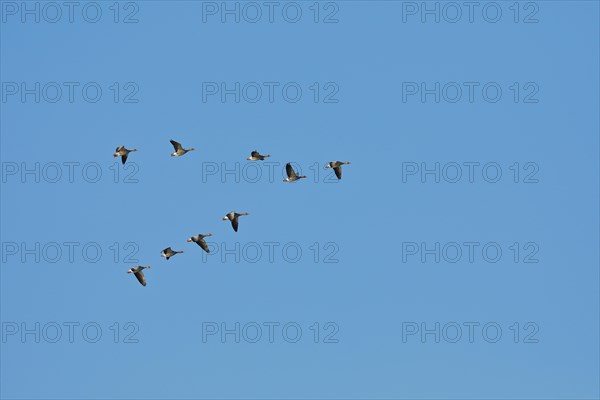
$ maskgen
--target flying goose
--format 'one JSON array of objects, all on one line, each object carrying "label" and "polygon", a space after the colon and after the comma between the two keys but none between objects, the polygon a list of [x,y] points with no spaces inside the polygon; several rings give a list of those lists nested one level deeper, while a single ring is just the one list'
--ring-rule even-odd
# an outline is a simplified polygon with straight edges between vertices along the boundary
[{"label": "flying goose", "polygon": [[233,228],[236,233],[238,230],[238,220],[239,216],[243,216],[250,215],[247,213],[236,213],[235,211],[231,211],[231,212],[225,215],[222,219],[223,220],[230,220]]},{"label": "flying goose", "polygon": [[173,140],[170,140],[170,143],[173,145],[175,152],[170,155],[173,156],[181,156],[185,154],[190,151],[194,150],[194,148],[184,149],[181,144]]},{"label": "flying goose", "polygon": [[287,162],[286,167],[286,172],[288,177],[283,180],[285,182],[293,182],[300,179],[305,178],[307,177],[305,176],[299,176],[294,170],[291,164]]},{"label": "flying goose", "polygon": [[162,251],[161,256],[166,258],[166,260],[169,260],[169,258],[177,254],[183,253],[183,251],[174,251],[170,248],[172,247],[167,247]]},{"label": "flying goose", "polygon": [[193,236],[188,239],[187,238],[187,242],[194,242],[200,246],[205,252],[210,253],[209,248],[205,240],[203,239],[206,237],[213,236],[213,235],[209,233],[207,234],[200,234]]},{"label": "flying goose", "polygon": [[342,178],[342,165],[349,164],[351,163],[347,161],[344,162],[335,160],[329,163],[324,167],[327,168],[333,168],[334,171],[336,176],[337,176],[338,180]]},{"label": "flying goose", "polygon": [[262,155],[257,152],[256,150],[251,152],[251,156],[245,159],[252,161],[263,160],[268,157],[270,157],[270,155],[268,154]]},{"label": "flying goose", "polygon": [[136,149],[127,150],[124,146],[120,146],[118,147],[117,147],[114,154],[113,153],[113,157],[116,157],[121,156],[122,164],[125,164],[126,161],[130,152],[135,152],[138,150]]},{"label": "flying goose", "polygon": [[146,287],[146,281],[143,273],[142,270],[147,268],[151,268],[151,266],[138,266],[130,269],[126,272],[129,273],[133,273],[136,277],[142,286]]}]

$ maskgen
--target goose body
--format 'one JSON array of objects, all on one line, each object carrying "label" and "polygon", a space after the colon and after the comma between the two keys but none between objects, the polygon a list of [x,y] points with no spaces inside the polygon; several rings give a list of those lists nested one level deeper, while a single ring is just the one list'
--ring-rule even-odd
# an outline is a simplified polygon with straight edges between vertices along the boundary
[{"label": "goose body", "polygon": [[133,273],[136,277],[142,286],[146,287],[146,282],[144,274],[142,271],[147,268],[151,268],[151,266],[138,266],[130,269],[126,272],[129,273]]},{"label": "goose body", "polygon": [[187,238],[187,242],[193,242],[199,245],[205,252],[210,253],[209,248],[205,240],[203,239],[206,237],[213,236],[213,235],[209,233],[210,234],[200,234],[193,236],[188,239]]},{"label": "goose body", "polygon": [[293,168],[291,164],[292,163],[287,163],[286,166],[286,171],[287,177],[282,181],[287,182],[293,182],[303,178],[306,178],[306,176],[299,176]]},{"label": "goose body", "polygon": [[168,247],[162,251],[161,256],[166,258],[166,260],[169,260],[169,258],[177,254],[183,253],[183,251],[175,251],[173,250],[169,247]]},{"label": "goose body", "polygon": [[170,143],[173,145],[175,152],[170,155],[173,156],[181,156],[185,154],[190,151],[193,151],[194,149],[195,148],[184,149],[180,143],[173,140],[170,140]]},{"label": "goose body", "polygon": [[251,156],[245,159],[247,160],[254,161],[263,160],[266,158],[270,157],[270,155],[268,154],[262,155],[255,150],[251,152]]},{"label": "goose body", "polygon": [[113,153],[113,157],[116,157],[120,156],[122,161],[122,164],[125,164],[126,161],[130,152],[135,152],[138,150],[136,149],[127,150],[124,146],[120,146],[118,147],[117,147],[114,154]]},{"label": "goose body", "polygon": [[327,168],[331,168],[333,169],[338,180],[342,178],[342,165],[350,164],[350,162],[346,161],[343,162],[341,161],[334,160],[329,163],[324,167]]},{"label": "goose body", "polygon": [[231,212],[225,215],[222,219],[225,220],[230,220],[233,228],[236,233],[238,230],[238,222],[239,216],[243,216],[250,215],[247,213],[236,213],[235,211],[231,211]]}]

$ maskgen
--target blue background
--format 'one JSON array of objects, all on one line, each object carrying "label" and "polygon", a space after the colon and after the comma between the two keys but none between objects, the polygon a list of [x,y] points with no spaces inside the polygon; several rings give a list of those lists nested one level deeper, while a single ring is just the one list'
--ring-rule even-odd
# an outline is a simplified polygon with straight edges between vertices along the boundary
[{"label": "blue background", "polygon": [[[476,14],[474,23],[421,22],[414,16],[402,23],[402,2],[340,1],[336,24],[314,23],[306,2],[301,22],[287,23],[277,14],[275,23],[220,23],[216,16],[203,23],[201,2],[142,1],[134,24],[113,23],[108,3],[103,3],[103,20],[93,25],[76,16],[75,23],[22,23],[12,15],[1,26],[1,81],[6,82],[98,82],[104,90],[101,102],[24,102],[13,96],[1,104],[1,162],[98,162],[104,174],[100,182],[48,183],[9,177],[1,192],[2,242],[99,242],[105,251],[111,243],[137,242],[139,264],[151,265],[146,289],[124,272],[133,265],[105,254],[101,262],[23,262],[11,255],[0,269],[2,323],[96,322],[103,327],[103,340],[48,343],[9,337],[1,346],[1,397],[9,398],[599,398],[599,386],[598,125],[599,9],[597,1],[540,1],[536,23],[513,23],[509,3],[502,2],[503,18],[493,25]],[[197,233],[213,232],[215,242],[299,242],[305,254],[300,262],[224,262],[216,257],[202,263],[200,249],[184,240]],[[202,162],[242,163],[252,149],[272,154],[271,162],[296,161],[310,178],[299,183],[222,181],[214,177],[202,182]],[[472,183],[401,181],[402,162],[466,162],[496,162],[503,166],[503,180],[492,185],[479,177]],[[505,252],[500,262],[420,262],[417,256],[402,263],[401,242],[467,242],[500,242]],[[299,82],[305,91],[301,101],[291,104],[279,98],[272,102],[202,101],[202,82]],[[504,90],[501,101],[422,102],[415,98],[403,103],[401,89],[403,82],[498,82]],[[297,322],[303,329],[302,341],[289,344],[278,336],[274,343],[211,339],[202,343],[202,321],[234,323]],[[504,330],[498,343],[463,338],[456,343],[412,337],[402,342],[402,322],[428,323],[497,322]],[[134,184],[112,182],[113,151],[118,145],[140,149],[128,159],[139,167]],[[315,183],[309,166],[334,159],[351,160],[340,183]],[[507,249],[511,243],[537,242],[539,263],[514,263]],[[512,183],[507,167],[515,163],[536,162],[538,184]],[[114,103],[107,88],[114,82],[138,84],[137,104]],[[313,243],[337,242],[339,263],[314,263],[308,248]],[[309,325],[331,321],[339,325],[338,343],[313,343]],[[514,103],[508,85],[535,81],[539,103]],[[113,343],[110,324],[136,322],[138,343]],[[336,82],[338,103],[312,102],[311,83]],[[539,343],[514,343],[509,325],[535,322]],[[221,217],[232,209],[249,212],[236,235]],[[178,159],[169,158],[171,137],[198,150]],[[167,262],[158,256],[166,245],[187,252]]]}]

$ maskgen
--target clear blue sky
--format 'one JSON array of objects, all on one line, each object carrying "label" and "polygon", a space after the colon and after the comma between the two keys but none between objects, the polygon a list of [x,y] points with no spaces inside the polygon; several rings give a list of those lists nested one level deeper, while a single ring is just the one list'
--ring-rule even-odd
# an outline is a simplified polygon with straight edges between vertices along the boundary
[{"label": "clear blue sky", "polygon": [[[252,23],[256,10],[241,7],[241,23],[220,22],[221,3],[138,1],[137,8],[121,2],[117,24],[112,2],[102,2],[99,23],[85,22],[79,5],[69,23],[69,9],[63,8],[55,24],[56,10],[40,5],[40,24],[27,14],[22,24],[22,2],[1,2],[1,398],[599,398],[599,7],[597,1],[520,2],[516,24],[514,2],[499,2],[501,17],[497,24],[486,21],[479,6],[471,24],[466,6],[455,24],[456,9],[442,8],[439,24],[428,14],[421,23],[421,3],[338,1],[337,6],[321,2],[316,24],[313,2],[300,2],[301,21],[286,22],[281,5],[269,23],[269,9],[263,5],[261,19]],[[255,184],[228,174],[224,183],[209,168],[244,168],[253,149],[270,154],[278,165],[273,183],[265,174],[269,171],[263,164],[263,175]],[[246,250],[237,264],[233,255],[202,257],[201,248],[184,240],[197,233],[213,233],[212,242]],[[258,82],[263,96],[254,103],[256,84],[248,85],[239,102],[209,94],[210,82]],[[324,183],[323,166],[334,158],[351,162],[339,183]],[[284,162],[294,161],[309,178],[291,185],[281,182]],[[238,344],[230,334],[206,336],[203,327],[247,328]],[[220,217],[232,210],[249,212],[236,234]],[[111,155],[119,145],[137,149],[124,171]],[[410,94],[423,81],[430,90],[440,81],[440,102]],[[482,179],[481,165],[497,162],[503,176],[496,184]],[[293,81],[302,89],[302,98],[296,104],[283,99],[282,86]],[[151,265],[145,289],[126,270],[138,264]],[[88,103],[80,92],[85,83],[96,82],[102,90],[102,98]],[[442,176],[438,184],[432,175],[402,175],[415,166],[432,168],[439,163]],[[288,344],[280,327],[292,322],[303,329],[299,342]],[[98,343],[87,343],[80,329],[89,322],[102,328]],[[171,158],[170,138],[197,149],[181,158]],[[406,330],[440,324],[440,343],[431,333],[423,338]],[[299,262],[291,263],[280,249],[293,242],[303,251]],[[97,183],[86,182],[80,167],[91,162],[86,179],[99,166],[103,174]],[[167,245],[186,252],[166,261],[158,256]],[[503,250],[499,262],[485,261],[480,249]],[[40,81],[40,103],[33,93],[21,98],[21,83],[32,89]],[[40,324],[40,344],[20,330]],[[20,168],[34,169],[39,162],[41,181],[27,174],[23,183]],[[421,251],[440,242],[440,262]],[[279,323],[272,344],[268,339],[268,321]],[[448,183],[458,162],[463,174],[457,183]],[[24,249],[40,244],[40,263]],[[124,336],[137,326],[136,343],[124,343]],[[71,263],[64,242],[78,242]],[[272,263],[264,242],[278,242]],[[479,243],[470,263],[465,242]],[[478,162],[472,184],[465,163]],[[269,103],[266,82],[279,82]],[[497,325],[503,330],[497,343],[488,343]],[[251,344],[256,325],[262,326],[263,337]],[[72,184],[65,163],[77,163]],[[98,263],[91,262],[96,245],[103,253]],[[77,323],[71,344],[66,323]],[[319,322],[319,343],[313,343],[314,322]],[[476,323],[472,344],[465,323]],[[499,86],[503,96],[497,102],[488,101]],[[131,173],[138,183],[123,183],[123,173]],[[475,82],[473,102],[468,99],[468,82]],[[464,254],[453,264],[457,242]],[[314,103],[314,82],[319,82],[319,101]],[[54,103],[56,85],[62,87],[62,98]],[[463,336],[452,344],[457,323]],[[486,19],[494,19],[496,9],[486,8]],[[119,323],[120,338],[114,343],[114,324]],[[65,82],[74,82],[73,103]],[[52,184],[57,162],[62,176]],[[63,335],[52,344],[58,323]],[[57,242],[63,252],[52,262]],[[293,6],[288,6],[286,18],[295,18]],[[518,183],[514,183],[514,163],[518,162]],[[85,9],[87,18],[94,18],[95,9]],[[80,250],[86,245],[90,255],[86,260]],[[256,245],[263,253],[254,264]],[[337,263],[323,262],[330,252]],[[463,96],[453,103],[458,85]],[[122,249],[114,260],[114,242]],[[315,263],[314,242],[321,248]],[[128,14],[138,23],[123,23]],[[127,94],[138,103],[123,103]],[[491,322],[484,339],[481,327]],[[323,343],[327,334],[338,343]],[[139,262],[124,258],[130,251]]]}]

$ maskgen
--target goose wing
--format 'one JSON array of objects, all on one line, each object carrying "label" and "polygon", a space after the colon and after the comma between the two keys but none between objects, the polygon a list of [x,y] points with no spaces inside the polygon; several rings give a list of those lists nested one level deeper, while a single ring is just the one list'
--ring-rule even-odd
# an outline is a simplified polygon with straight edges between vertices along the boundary
[{"label": "goose wing", "polygon": [[258,153],[256,150],[251,152],[251,157],[258,158],[260,157],[259,151]]},{"label": "goose wing", "polygon": [[238,230],[238,218],[236,215],[232,220],[231,218],[231,223],[234,230],[236,233]]},{"label": "goose wing", "polygon": [[146,286],[146,282],[145,277],[142,271],[140,270],[136,272],[134,272],[134,274],[142,286]]},{"label": "goose wing", "polygon": [[205,252],[210,253],[209,248],[207,244],[203,238],[201,238],[196,242]]},{"label": "goose wing", "polygon": [[169,247],[168,247],[163,250],[163,254],[164,254],[168,256],[172,253],[172,249]]},{"label": "goose wing", "polygon": [[115,152],[119,152],[124,149],[124,146],[120,146],[116,148]]},{"label": "goose wing", "polygon": [[333,168],[334,172],[338,179],[341,179],[342,177],[342,170],[341,166],[337,166]]},{"label": "goose wing", "polygon": [[297,175],[292,166],[290,163],[287,163],[286,166],[286,171],[288,178],[296,177]]},{"label": "goose wing", "polygon": [[126,153],[121,156],[122,163],[123,165],[125,164],[128,157],[128,154]]},{"label": "goose wing", "polygon": [[182,145],[180,143],[173,140],[170,140],[170,142],[173,146],[175,151],[183,150],[182,149]]}]

